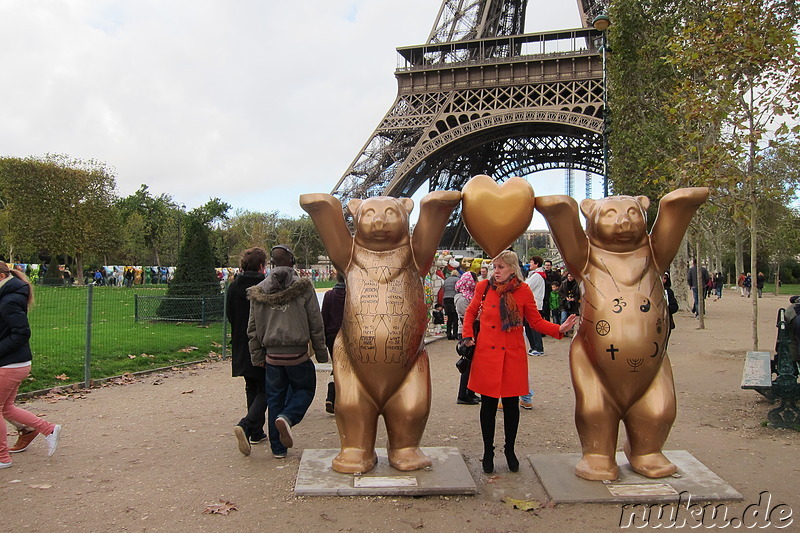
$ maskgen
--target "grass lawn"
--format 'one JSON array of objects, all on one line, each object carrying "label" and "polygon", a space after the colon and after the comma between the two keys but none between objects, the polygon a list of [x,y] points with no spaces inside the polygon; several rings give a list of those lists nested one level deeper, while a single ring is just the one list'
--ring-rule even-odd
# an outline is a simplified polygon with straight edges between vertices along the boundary
[{"label": "grass lawn", "polygon": [[[200,327],[197,323],[135,322],[135,294],[151,296],[162,295],[166,292],[165,288],[137,288],[95,287],[93,291],[90,369],[92,379],[172,365],[178,363],[205,359],[211,353],[213,357],[222,352],[223,326],[221,321]],[[19,390],[24,392],[83,381],[87,335],[86,329],[88,289],[84,287],[47,287],[37,286],[35,290],[36,302],[29,315],[32,332],[31,345],[34,354],[32,374]]]}]

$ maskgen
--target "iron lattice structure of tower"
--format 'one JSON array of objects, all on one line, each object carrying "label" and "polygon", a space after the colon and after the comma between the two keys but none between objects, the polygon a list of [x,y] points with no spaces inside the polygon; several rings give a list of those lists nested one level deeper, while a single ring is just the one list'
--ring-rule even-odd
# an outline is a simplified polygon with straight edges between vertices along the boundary
[{"label": "iron lattice structure of tower", "polygon": [[[605,10],[604,1],[576,0],[585,26],[577,29],[528,34],[523,33],[527,0],[444,0],[426,45],[398,48],[399,66],[395,72],[399,92],[393,105],[331,193],[343,200],[381,195],[409,197],[428,180],[430,190],[459,190],[475,174],[487,174],[499,181],[549,168],[572,168],[602,174],[602,61],[598,50],[601,34],[589,26],[594,15]],[[460,224],[453,224],[443,240],[453,246],[466,241],[466,233],[459,230]],[[453,222],[460,221],[460,212],[455,212]]]}]

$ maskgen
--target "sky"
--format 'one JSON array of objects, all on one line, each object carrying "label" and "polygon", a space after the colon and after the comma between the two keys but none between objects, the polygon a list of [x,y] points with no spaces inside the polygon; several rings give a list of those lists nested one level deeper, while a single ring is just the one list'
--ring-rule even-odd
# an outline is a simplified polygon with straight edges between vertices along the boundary
[{"label": "sky", "polygon": [[[4,76],[0,91],[0,156],[22,157],[64,153],[73,158],[102,161],[115,172],[119,196],[127,196],[146,183],[153,195],[168,193],[176,203],[193,208],[216,196],[238,210],[277,212],[293,217],[303,214],[297,202],[301,193],[331,191],[395,100],[396,47],[425,44],[441,4],[440,0],[317,0],[309,2],[266,0],[0,0],[0,46]],[[526,32],[573,28],[581,26],[576,1],[529,0]],[[530,179],[537,195],[564,193],[564,170],[541,172]],[[576,172],[576,198],[583,198],[584,172]],[[602,196],[600,181],[595,180],[594,197]],[[545,228],[540,217],[531,227]]]}]

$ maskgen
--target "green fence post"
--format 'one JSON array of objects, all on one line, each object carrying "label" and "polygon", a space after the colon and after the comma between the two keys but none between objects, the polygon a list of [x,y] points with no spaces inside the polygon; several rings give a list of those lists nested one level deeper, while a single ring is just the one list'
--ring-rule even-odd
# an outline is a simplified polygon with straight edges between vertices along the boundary
[{"label": "green fence post", "polygon": [[86,339],[85,358],[84,381],[85,388],[89,389],[91,385],[90,371],[91,351],[92,314],[93,290],[94,283],[90,283],[88,286],[86,318]]}]

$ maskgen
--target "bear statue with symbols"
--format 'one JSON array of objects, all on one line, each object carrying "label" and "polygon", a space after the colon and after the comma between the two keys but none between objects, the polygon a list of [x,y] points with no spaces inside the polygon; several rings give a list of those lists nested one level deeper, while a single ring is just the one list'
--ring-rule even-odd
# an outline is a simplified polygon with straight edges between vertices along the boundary
[{"label": "bear statue with symbols", "polygon": [[615,480],[619,474],[615,456],[620,421],[626,426],[627,440],[624,450],[633,470],[646,477],[657,478],[673,475],[678,468],[661,453],[676,415],[676,403],[672,371],[666,351],[670,330],[667,303],[661,277],[675,256],[693,215],[710,194],[708,188],[686,188],[673,191],[662,197],[652,231],[647,234],[646,213],[650,203],[647,197],[615,196],[581,202],[580,209],[586,220],[586,231],[580,225],[577,202],[567,195],[536,197],[535,207],[544,217],[568,269],[581,284],[581,321],[570,348],[570,370],[576,398],[575,418],[583,455],[575,469],[576,476],[591,480]]}]

